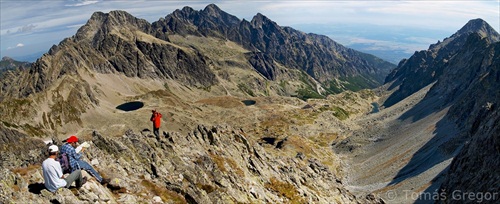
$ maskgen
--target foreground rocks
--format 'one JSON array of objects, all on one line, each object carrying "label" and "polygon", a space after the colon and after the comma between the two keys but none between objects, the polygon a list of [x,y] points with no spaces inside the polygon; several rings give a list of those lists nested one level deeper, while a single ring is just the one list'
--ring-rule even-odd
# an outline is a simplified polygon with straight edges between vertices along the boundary
[{"label": "foreground rocks", "polygon": [[[102,135],[95,131],[92,136],[92,145],[86,152],[87,156],[103,176],[113,180],[106,186],[99,185],[92,177],[79,191],[74,188],[59,190],[55,195],[43,189],[43,178],[40,165],[41,161],[32,162],[29,167],[17,168],[2,168],[0,175],[0,203],[25,203],[29,202],[42,203],[56,202],[61,203],[291,203],[379,203],[384,201],[376,198],[356,198],[342,186],[341,182],[329,169],[314,158],[308,158],[303,155],[297,157],[275,156],[270,154],[256,142],[251,140],[242,130],[235,130],[229,127],[211,127],[198,126],[197,129],[186,135],[164,132],[162,137],[156,138],[146,132],[139,134],[127,130],[121,137],[111,137]],[[2,163],[7,167],[9,163]]]}]

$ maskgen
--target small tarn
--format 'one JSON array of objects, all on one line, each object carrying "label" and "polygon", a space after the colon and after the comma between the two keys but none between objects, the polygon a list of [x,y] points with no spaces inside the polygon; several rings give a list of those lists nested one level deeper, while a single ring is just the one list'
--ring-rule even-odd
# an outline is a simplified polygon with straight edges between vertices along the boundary
[{"label": "small tarn", "polygon": [[264,137],[262,138],[261,138],[265,143],[270,144],[274,146],[277,138],[269,137]]},{"label": "small tarn", "polygon": [[144,107],[144,103],[139,101],[134,101],[130,102],[124,103],[116,107],[116,109],[117,109],[128,112],[130,111],[134,111],[139,109],[143,107]]},{"label": "small tarn", "polygon": [[247,106],[255,105],[256,103],[256,101],[254,100],[243,100],[242,102]]},{"label": "small tarn", "polygon": [[375,102],[371,103],[371,104],[373,107],[372,111],[371,112],[371,113],[375,113],[379,112],[379,104]]}]

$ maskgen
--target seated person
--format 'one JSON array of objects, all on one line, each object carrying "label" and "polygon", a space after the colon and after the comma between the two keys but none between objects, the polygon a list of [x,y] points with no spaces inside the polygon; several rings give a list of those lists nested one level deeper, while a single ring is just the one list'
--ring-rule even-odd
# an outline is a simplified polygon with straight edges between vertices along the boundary
[{"label": "seated person", "polygon": [[66,141],[66,142],[61,148],[61,153],[66,153],[68,157],[71,169],[71,171],[75,171],[81,169],[85,170],[90,174],[96,178],[96,180],[102,184],[106,184],[110,182],[110,179],[103,179],[100,175],[91,165],[84,161],[80,159],[82,157],[81,153],[84,151],[84,147],[79,153],[76,153],[75,148],[78,146],[77,143],[79,139],[75,136],[70,136]]},{"label": "seated person", "polygon": [[77,189],[80,189],[82,185],[86,182],[86,178],[82,178],[81,170],[74,171],[65,178],[63,176],[62,170],[59,162],[55,160],[57,157],[59,149],[56,145],[51,145],[48,149],[49,153],[49,157],[43,161],[42,166],[45,187],[51,192],[56,192],[60,188],[64,187],[69,188],[73,182],[76,182]]}]

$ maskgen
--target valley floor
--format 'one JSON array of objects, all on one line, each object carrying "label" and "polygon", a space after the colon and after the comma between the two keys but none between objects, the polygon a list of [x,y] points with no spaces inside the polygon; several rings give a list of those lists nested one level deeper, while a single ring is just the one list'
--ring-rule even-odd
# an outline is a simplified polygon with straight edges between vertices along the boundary
[{"label": "valley floor", "polygon": [[381,197],[388,203],[410,203],[419,202],[428,203],[434,201],[432,195],[436,194],[441,182],[440,174],[445,171],[459,148],[450,148],[445,143],[451,142],[458,131],[454,124],[445,117],[449,107],[434,109],[440,98],[422,100],[430,86],[389,108],[383,109],[377,113],[373,113],[354,121],[357,129],[353,130],[351,136],[343,142],[334,146],[334,150],[339,154],[343,162],[347,187],[350,191],[359,196],[373,193]]}]

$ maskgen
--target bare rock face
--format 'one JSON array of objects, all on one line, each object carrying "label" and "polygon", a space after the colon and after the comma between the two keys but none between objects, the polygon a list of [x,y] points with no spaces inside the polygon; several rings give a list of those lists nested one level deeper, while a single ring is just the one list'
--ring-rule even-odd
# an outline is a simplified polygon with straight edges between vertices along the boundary
[{"label": "bare rock face", "polygon": [[20,72],[17,77],[16,84],[3,84],[1,88],[3,97],[23,97],[46,90],[57,80],[66,75],[75,75],[86,70],[96,71],[102,73],[122,73],[129,77],[174,79],[186,85],[205,87],[216,83],[215,75],[210,71],[203,55],[196,51],[186,51],[168,42],[166,36],[153,29],[150,23],[142,19],[138,19],[123,11],[113,11],[107,14],[99,12],[94,13],[86,25],[82,26],[74,36],[64,40],[58,45],[51,48],[49,52],[32,64],[31,68]]},{"label": "bare rock face", "polygon": [[92,179],[79,190],[63,189],[54,194],[41,190],[35,193],[25,190],[29,184],[20,183],[42,183],[41,168],[28,170],[34,176],[15,174],[5,169],[1,172],[2,186],[0,193],[1,197],[17,202],[36,201],[47,203],[55,200],[61,203],[108,202],[156,202],[160,198],[162,202],[213,203],[242,202],[240,203],[259,202],[281,203],[286,202],[315,203],[380,203],[384,201],[376,198],[356,198],[343,187],[339,179],[325,166],[313,158],[300,158],[270,155],[256,142],[248,139],[243,131],[221,126],[211,128],[201,126],[185,136],[174,132],[165,132],[158,138],[147,135],[136,134],[130,130],[120,137],[104,137],[97,132],[93,133],[91,151],[86,151],[89,158],[99,159],[99,165],[95,166],[105,177],[113,179],[107,186],[101,186]]},{"label": "bare rock face", "polygon": [[315,79],[323,83],[327,88],[332,78],[360,77],[364,85],[358,88],[373,88],[382,82],[384,77],[394,66],[389,63],[372,56],[344,47],[325,36],[310,34],[306,34],[288,27],[281,27],[260,13],[254,16],[251,21],[241,20],[221,10],[216,6],[211,4],[201,11],[196,11],[188,7],[176,11],[162,19],[152,24],[155,29],[183,35],[190,35],[214,37],[233,41],[254,52],[264,52],[266,64],[271,64],[275,61],[287,67],[302,70]]},{"label": "bare rock face", "polygon": [[269,80],[275,80],[277,68],[272,59],[268,56],[262,53],[252,53],[247,57],[249,57],[249,61],[256,70],[265,77]]},{"label": "bare rock face", "polygon": [[[493,43],[500,40],[500,35],[489,25],[484,21],[480,19],[475,19],[470,21],[454,34],[448,38],[446,38],[441,42],[431,45],[428,50],[415,52],[409,59],[405,59],[400,62],[397,68],[390,73],[385,80],[385,83],[393,83],[389,89],[395,89],[396,91],[384,102],[384,106],[389,107],[414,93],[424,87],[438,80],[440,76],[444,74],[444,70],[451,66],[449,62],[457,60],[456,56],[458,51],[463,50],[467,40],[471,34],[477,34],[483,38],[487,38],[489,43]],[[465,57],[468,59],[471,57]]]},{"label": "bare rock face", "polygon": [[[498,124],[500,120],[498,105],[500,98],[500,86],[499,82],[500,76],[500,43],[489,44],[487,38],[482,38],[478,35],[472,35],[468,40],[469,47],[457,58],[473,64],[464,67],[462,63],[456,62],[463,68],[450,69],[451,79],[440,84],[446,83],[449,87],[448,91],[449,95],[457,98],[456,102],[450,109],[450,114],[463,129],[462,133],[466,141],[461,150],[451,164],[445,179],[441,187],[446,194],[446,202],[455,203],[474,203],[481,199],[485,202],[490,203],[498,202],[500,186],[498,182],[500,178],[500,174],[497,169],[500,164],[500,154],[499,150],[500,144],[499,136],[500,130]],[[457,80],[470,82],[459,84],[450,84]],[[463,195],[471,192],[475,197]],[[436,87],[436,91],[445,91]],[[496,197],[492,195],[497,192]],[[471,56],[471,58],[464,57]]]}]

